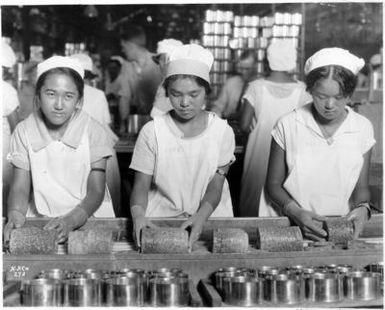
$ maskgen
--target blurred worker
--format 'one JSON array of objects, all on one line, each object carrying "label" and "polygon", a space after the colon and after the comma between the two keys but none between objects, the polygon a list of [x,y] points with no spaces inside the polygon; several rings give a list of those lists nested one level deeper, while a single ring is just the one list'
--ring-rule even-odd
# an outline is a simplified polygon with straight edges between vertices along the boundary
[{"label": "blurred worker", "polygon": [[130,82],[133,82],[132,88],[133,94],[133,99],[132,104],[130,101],[130,106],[136,109],[137,114],[150,114],[158,87],[162,81],[163,77],[158,66],[152,59],[153,54],[148,51],[143,44],[145,36],[143,28],[133,25],[131,25],[122,33],[120,42],[121,42],[122,49],[128,61],[133,63],[135,70],[131,70],[127,73],[131,75]]},{"label": "blurred worker", "polygon": [[36,83],[37,71],[37,66],[38,62],[34,61],[31,61],[24,64],[23,72],[24,70],[23,78],[18,89],[18,98],[20,103],[20,107],[19,116],[22,120],[26,118],[33,112],[38,108],[34,105],[35,87]]},{"label": "blurred worker", "polygon": [[[166,75],[167,64],[169,60],[169,56],[172,51],[176,48],[183,46],[183,44],[181,41],[173,39],[165,39],[158,42],[157,45],[157,54],[152,57],[155,63],[157,63],[160,69],[162,76]],[[162,115],[168,112],[173,109],[169,98],[166,96],[162,81],[158,88],[152,110],[151,111],[151,116],[153,117],[157,115]]]},{"label": "blurred worker", "polygon": [[[103,126],[109,135],[113,143],[112,148],[118,140],[118,138],[112,131],[110,127],[111,123],[111,119],[108,107],[108,103],[104,92],[92,86],[91,87],[91,82],[95,75],[93,72],[93,63],[91,57],[85,54],[73,54],[69,58],[78,59],[84,70],[84,89],[82,110],[84,111],[94,119],[103,125]],[[121,198],[120,193],[120,173],[116,153],[116,152],[113,148],[111,157],[107,158],[106,178],[107,184],[113,204],[114,210],[116,216],[120,216],[120,202]]]},{"label": "blurred worker", "polygon": [[130,99],[132,99],[132,93],[130,84],[128,79],[127,74],[124,69],[125,60],[120,56],[112,56],[109,60],[107,67],[105,86],[105,93],[106,93],[110,109],[110,110],[114,117],[114,123],[118,125],[117,131],[122,135],[127,131],[127,121],[130,110]]},{"label": "blurred worker", "polygon": [[279,118],[293,109],[311,101],[311,97],[306,91],[305,83],[295,80],[290,73],[295,69],[297,56],[296,50],[291,41],[287,40],[278,40],[270,45],[267,50],[267,58],[271,71],[268,77],[251,82],[243,98],[242,116],[240,124],[241,128],[244,132],[249,132],[251,125],[253,128],[248,138],[245,155],[243,172],[241,185],[240,208],[240,216],[257,216],[260,197],[265,182],[269,157],[271,138],[271,131]]},{"label": "blurred worker", "polygon": [[237,74],[227,79],[224,84],[217,99],[212,103],[210,110],[216,113],[220,116],[224,118],[239,118],[241,103],[240,105],[241,98],[249,82],[256,78],[255,68],[256,62],[256,58],[255,51],[251,50],[246,50],[241,54],[236,67]]},{"label": "blurred worker", "polygon": [[7,214],[7,210],[6,209],[10,184],[12,179],[12,165],[7,161],[6,157],[10,150],[10,141],[11,135],[19,119],[18,114],[19,102],[16,89],[11,85],[3,80],[4,73],[16,64],[16,55],[10,46],[2,40],[1,47],[1,55],[2,77],[2,107],[2,179],[3,185],[2,190],[3,212],[3,216]]},{"label": "blurred worker", "polygon": [[82,110],[86,112],[92,117],[103,125],[107,126],[111,126],[111,118],[108,107],[108,103],[104,92],[90,85],[92,80],[96,76],[93,72],[93,63],[91,57],[86,54],[74,54],[69,57],[79,60],[78,61],[82,64],[84,71],[84,94]]}]

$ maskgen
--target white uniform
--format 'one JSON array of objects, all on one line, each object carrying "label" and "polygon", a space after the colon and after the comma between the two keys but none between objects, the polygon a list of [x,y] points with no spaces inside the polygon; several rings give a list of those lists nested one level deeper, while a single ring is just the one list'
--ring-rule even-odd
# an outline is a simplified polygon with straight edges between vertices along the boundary
[{"label": "white uniform", "polygon": [[[155,117],[153,121],[146,124],[140,133],[135,148],[130,168],[153,176],[154,188],[151,189],[146,210],[146,217],[173,217],[194,214],[197,210],[210,182],[214,176],[218,167],[231,163],[235,159],[234,154],[235,144],[233,132],[226,122],[218,117],[213,113],[209,113],[208,127],[199,136],[188,138],[183,138],[183,134],[177,127],[169,114]],[[228,184],[225,179],[220,203],[211,216],[229,217],[233,216],[232,204]]]},{"label": "white uniform", "polygon": [[107,126],[111,123],[111,119],[107,100],[104,92],[94,87],[90,86],[86,84],[84,86],[84,91],[83,104],[82,109],[86,112],[92,117],[103,125]]},{"label": "white uniform", "polygon": [[11,130],[7,117],[10,114],[19,106],[19,102],[16,89],[6,82],[2,80],[2,138],[2,178],[3,186],[2,190],[3,196],[3,205],[6,205],[9,191],[9,187],[11,183],[12,175],[12,167],[10,163],[6,160],[6,157],[9,152],[10,148]]},{"label": "white uniform", "polygon": [[[273,138],[286,154],[286,162],[288,169],[288,175],[282,187],[298,202],[303,209],[311,211],[321,215],[346,215],[349,211],[349,200],[359,177],[363,164],[363,155],[375,144],[372,125],[369,120],[347,107],[348,115],[342,124],[331,138],[325,139],[311,112],[312,103],[296,110],[281,118],[272,133]],[[263,194],[260,205],[260,216],[276,216],[274,209],[267,204]]]},{"label": "white uniform", "polygon": [[253,128],[248,138],[245,155],[241,187],[240,206],[240,216],[258,216],[258,209],[261,193],[265,182],[269,158],[271,141],[271,132],[278,119],[283,115],[306,103],[311,101],[311,97],[306,91],[304,83],[300,82],[294,83],[278,83],[262,79],[251,82],[243,98],[247,100],[254,107]]},{"label": "white uniform", "polygon": [[[45,216],[56,217],[66,214],[79,204],[85,198],[87,191],[87,182],[91,167],[91,162],[102,158],[111,156],[112,152],[110,147],[111,143],[105,143],[108,139],[103,128],[85,113],[80,111],[72,120],[61,140],[52,140],[41,118],[38,113],[31,115],[17,126],[11,142],[11,152],[10,156],[13,164],[19,168],[31,171],[33,188],[33,201],[28,209],[27,216]],[[93,215],[97,217],[114,217],[114,212],[108,190],[107,190],[102,204]],[[91,146],[90,139],[90,131],[97,136],[92,140],[99,139],[101,144]]]}]

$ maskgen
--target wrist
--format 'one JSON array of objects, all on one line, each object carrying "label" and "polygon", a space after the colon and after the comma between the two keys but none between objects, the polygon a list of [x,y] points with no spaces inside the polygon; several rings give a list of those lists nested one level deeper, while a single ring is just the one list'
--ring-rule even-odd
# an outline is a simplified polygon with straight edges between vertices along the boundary
[{"label": "wrist", "polygon": [[130,208],[131,210],[131,214],[133,219],[140,217],[145,217],[145,212],[144,208],[140,205],[134,205]]},{"label": "wrist", "polygon": [[359,203],[354,206],[353,205],[352,211],[359,208],[365,208],[367,212],[367,219],[368,221],[371,217],[371,210],[370,203],[368,202],[363,202]]},{"label": "wrist", "polygon": [[210,217],[214,210],[214,208],[211,203],[210,203],[206,201],[204,202],[202,202],[197,212],[199,214],[206,219]]},{"label": "wrist", "polygon": [[61,218],[65,221],[68,226],[70,231],[71,231],[78,228],[82,226],[87,222],[88,218],[89,217],[87,212],[82,208],[80,206],[76,206],[75,208]]},{"label": "wrist", "polygon": [[288,200],[290,201],[286,202],[282,208],[282,212],[284,216],[289,216],[294,209],[298,209],[299,207],[297,203],[293,200]]}]

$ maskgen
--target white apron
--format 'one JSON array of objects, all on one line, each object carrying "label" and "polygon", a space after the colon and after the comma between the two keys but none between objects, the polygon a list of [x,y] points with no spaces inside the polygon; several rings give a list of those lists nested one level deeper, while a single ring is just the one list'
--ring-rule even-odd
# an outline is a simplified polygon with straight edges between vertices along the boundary
[{"label": "white apron", "polygon": [[[289,169],[288,176],[282,187],[300,204],[302,208],[316,213],[320,215],[340,216],[345,215],[349,212],[349,200],[359,177],[363,164],[363,157],[360,151],[361,150],[360,141],[356,135],[343,133],[343,123],[334,135],[334,142],[329,145],[323,137],[325,143],[313,142],[317,138],[313,135],[323,136],[320,130],[302,130],[300,128],[301,124],[297,122],[296,129],[301,131],[301,135],[295,135],[302,138],[296,139],[296,143],[291,143],[290,148],[290,152],[286,151],[287,160]],[[260,206],[260,216],[276,216],[277,214],[266,202],[264,194]],[[342,138],[338,140],[338,135]]]},{"label": "white apron", "polygon": [[266,86],[262,86],[262,95],[263,101],[255,127],[250,134],[248,140],[245,155],[241,186],[240,207],[240,216],[245,217],[258,217],[258,207],[260,203],[260,198],[262,190],[265,184],[269,158],[271,141],[271,132],[280,117],[298,107],[300,103],[301,88],[295,87],[292,92],[288,97],[280,98],[272,95],[269,91]]},{"label": "white apron", "polygon": [[[33,151],[27,137],[31,168],[33,191],[33,200],[27,213],[27,217],[44,216],[55,217],[64,215],[69,212],[81,202],[85,198],[87,191],[87,182],[91,167],[90,158],[90,151],[88,135],[88,124],[84,130],[80,144],[76,149],[70,148],[60,141],[53,141],[46,147],[36,152]],[[101,205],[93,215],[96,217],[114,217],[113,207],[107,187],[106,186],[105,196]]]},{"label": "white apron", "polygon": [[[171,131],[167,123],[166,118],[171,116],[167,115],[154,118],[155,130],[158,148],[158,155],[155,166],[154,178],[155,188],[150,190],[148,204],[146,211],[146,216],[151,217],[172,217],[195,214],[198,209],[201,201],[206,191],[208,185],[214,176],[218,167],[219,157],[219,152],[221,148],[221,142],[227,125],[225,121],[215,117],[203,133],[198,136],[190,138],[179,138]],[[221,201],[211,216],[214,217],[232,217],[233,213],[229,187],[226,179],[223,186]]]}]

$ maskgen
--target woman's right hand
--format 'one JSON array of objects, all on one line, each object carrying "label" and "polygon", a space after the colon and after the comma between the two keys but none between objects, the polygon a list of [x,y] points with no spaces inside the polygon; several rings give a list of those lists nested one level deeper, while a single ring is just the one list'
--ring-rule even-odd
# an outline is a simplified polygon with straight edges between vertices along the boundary
[{"label": "woman's right hand", "polygon": [[5,226],[4,227],[4,241],[5,243],[9,241],[11,232],[13,229],[22,227],[24,224],[26,219],[24,213],[23,215],[20,211],[14,210],[9,210],[8,215],[8,220]]},{"label": "woman's right hand", "polygon": [[142,229],[147,227],[152,228],[156,228],[157,226],[151,222],[148,218],[140,216],[140,217],[135,218],[133,221],[133,235],[135,243],[139,250],[141,247],[141,231]]},{"label": "woman's right hand", "polygon": [[326,238],[327,234],[321,227],[321,225],[317,225],[315,221],[324,222],[326,218],[315,213],[307,210],[302,209],[295,201],[290,201],[285,207],[285,212],[290,219],[300,227],[304,236],[312,240],[318,241],[322,241]]},{"label": "woman's right hand", "polygon": [[143,207],[139,205],[135,205],[131,207],[131,212],[133,220],[133,235],[134,241],[139,250],[141,246],[141,230],[146,227],[152,228],[156,228],[157,226],[151,222],[148,218],[145,217],[145,211]]}]

